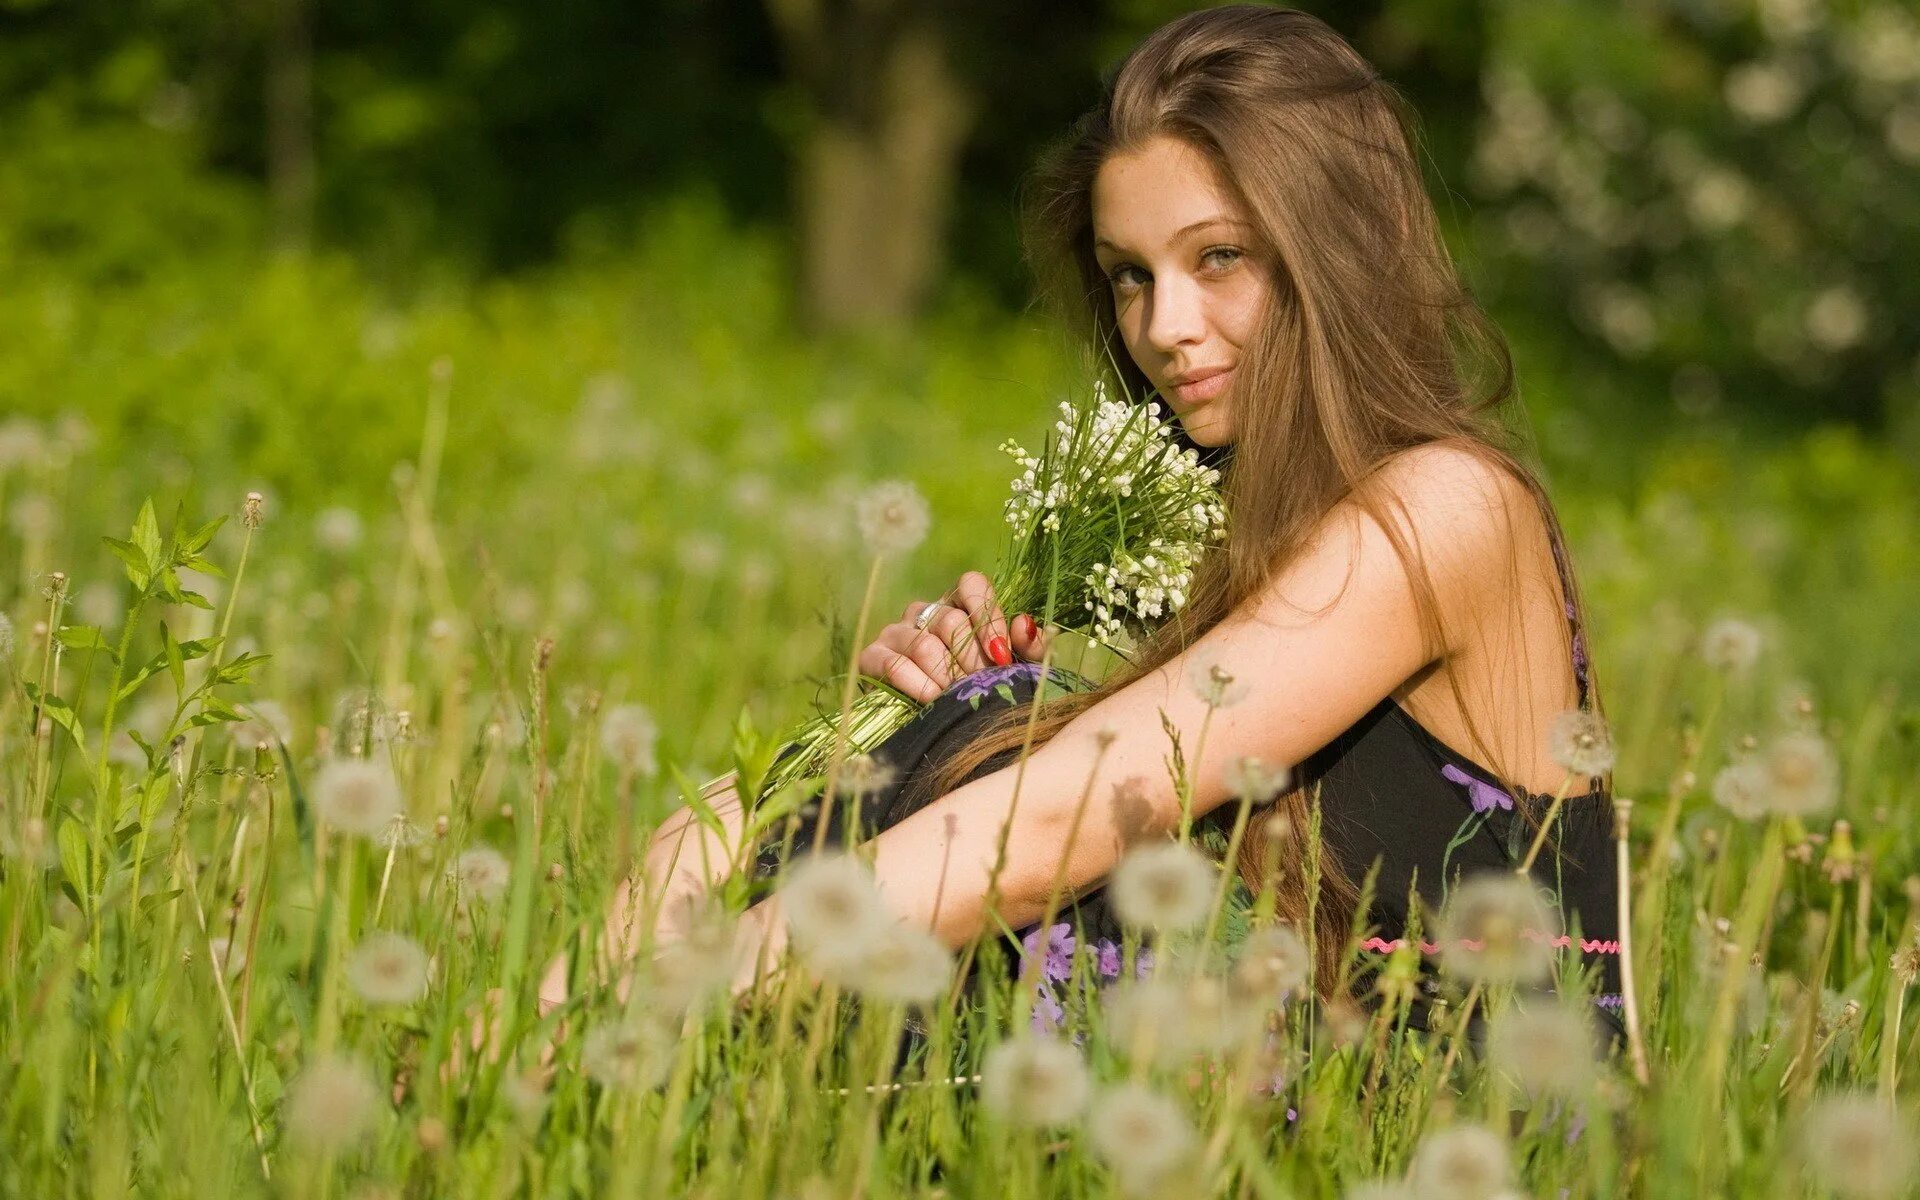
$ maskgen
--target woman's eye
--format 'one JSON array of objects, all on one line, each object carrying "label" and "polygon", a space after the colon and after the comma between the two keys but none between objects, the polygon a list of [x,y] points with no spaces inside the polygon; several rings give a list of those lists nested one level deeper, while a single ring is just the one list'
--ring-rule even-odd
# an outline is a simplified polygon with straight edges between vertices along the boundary
[{"label": "woman's eye", "polygon": [[1126,272],[1137,269],[1128,264],[1122,264],[1109,271],[1107,276],[1110,284],[1123,290],[1135,285],[1130,284],[1123,278]]},{"label": "woman's eye", "polygon": [[1208,249],[1202,256],[1203,262],[1221,255],[1229,256],[1224,265],[1229,266],[1242,256],[1242,252],[1236,248],[1228,247],[1217,247]]}]

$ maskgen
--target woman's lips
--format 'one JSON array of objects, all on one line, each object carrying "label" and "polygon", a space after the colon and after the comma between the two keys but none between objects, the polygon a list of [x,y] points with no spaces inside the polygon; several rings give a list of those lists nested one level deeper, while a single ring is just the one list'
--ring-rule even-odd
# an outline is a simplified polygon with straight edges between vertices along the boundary
[{"label": "woman's lips", "polygon": [[1224,392],[1233,374],[1234,369],[1230,368],[1188,384],[1175,385],[1172,389],[1173,397],[1183,405],[1195,405],[1215,398]]}]

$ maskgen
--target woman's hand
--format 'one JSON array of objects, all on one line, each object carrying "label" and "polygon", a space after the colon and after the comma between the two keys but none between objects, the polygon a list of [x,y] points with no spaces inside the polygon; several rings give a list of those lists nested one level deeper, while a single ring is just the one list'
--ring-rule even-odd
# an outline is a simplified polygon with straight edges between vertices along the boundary
[{"label": "woman's hand", "polygon": [[990,581],[983,573],[970,571],[938,603],[945,605],[921,630],[914,623],[930,602],[918,600],[908,603],[900,620],[886,626],[856,659],[859,673],[883,680],[922,703],[929,703],[961,676],[992,666],[1010,666],[1015,657],[1037,662],[1045,653],[1048,638],[1029,614],[1019,614],[1010,624],[995,601]]}]

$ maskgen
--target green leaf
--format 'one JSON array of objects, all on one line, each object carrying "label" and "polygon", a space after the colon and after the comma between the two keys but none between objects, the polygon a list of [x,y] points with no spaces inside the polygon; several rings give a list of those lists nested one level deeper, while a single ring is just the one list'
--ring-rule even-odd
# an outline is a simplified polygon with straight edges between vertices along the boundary
[{"label": "green leaf", "polygon": [[725,827],[719,815],[701,795],[701,788],[685,775],[677,764],[670,764],[669,769],[686,799],[688,808],[702,825],[724,840],[725,836]]},{"label": "green leaf", "polygon": [[158,892],[142,897],[140,904],[142,911],[149,911],[161,904],[165,903],[182,894],[184,889],[177,888],[168,891]]},{"label": "green leaf", "polygon": [[137,590],[144,592],[151,578],[151,570],[147,565],[143,553],[132,543],[109,537],[102,538],[116,556],[122,560],[129,579]]},{"label": "green leaf", "polygon": [[177,566],[191,569],[215,578],[226,578],[226,571],[211,560],[197,554],[183,555],[177,562]]},{"label": "green leaf", "polygon": [[30,700],[39,706],[41,714],[66,730],[84,754],[86,750],[85,737],[74,710],[66,702],[56,695],[45,693],[34,683],[23,681],[23,686]]},{"label": "green leaf", "polygon": [[151,499],[147,498],[142,505],[132,530],[131,541],[143,557],[145,567],[149,575],[162,565],[161,555],[162,543]]},{"label": "green leaf", "polygon": [[62,821],[56,835],[56,842],[63,872],[77,896],[76,903],[84,913],[89,911],[87,900],[91,893],[88,846],[86,831],[76,819],[69,817]]},{"label": "green leaf", "polygon": [[117,653],[105,640],[99,628],[89,625],[68,625],[60,628],[56,635],[60,643],[70,649],[86,649],[104,652],[117,661]]},{"label": "green leaf", "polygon": [[224,684],[243,684],[249,682],[252,672],[269,659],[271,655],[245,652],[217,669],[214,682]]},{"label": "green leaf", "polygon": [[[116,704],[124,701],[134,694],[145,681],[160,670],[167,669],[169,665],[167,652],[163,650],[145,663],[122,685],[117,697]],[[204,639],[196,639],[177,643],[177,650],[183,662],[196,660],[209,653],[219,645],[221,639],[215,636]]]},{"label": "green leaf", "polygon": [[[227,519],[227,515],[223,514],[210,521],[185,539],[181,544],[181,550],[188,555],[196,555],[208,545],[214,535]],[[206,569],[195,565],[194,569],[201,570]]]},{"label": "green leaf", "polygon": [[186,686],[184,667],[184,660],[181,655],[179,643],[174,639],[168,626],[163,621],[161,625],[162,645],[162,652],[165,656],[167,668],[174,682],[177,695],[184,693]]}]

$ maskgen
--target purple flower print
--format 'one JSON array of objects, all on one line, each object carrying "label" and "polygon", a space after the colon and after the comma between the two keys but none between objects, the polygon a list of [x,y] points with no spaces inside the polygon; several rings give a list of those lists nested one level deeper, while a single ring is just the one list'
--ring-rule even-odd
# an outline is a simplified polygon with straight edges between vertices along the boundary
[{"label": "purple flower print", "polygon": [[1051,988],[1043,983],[1037,989],[1031,1020],[1031,1030],[1038,1034],[1049,1034],[1061,1028],[1065,1022],[1065,1010],[1054,995]]},{"label": "purple flower print", "polygon": [[[1095,945],[1096,969],[1104,979],[1117,979],[1121,972],[1122,958],[1120,947],[1110,939],[1101,937]],[[1141,948],[1136,957],[1136,977],[1144,978],[1151,969],[1154,960],[1151,948]]]},{"label": "purple flower print", "polygon": [[1485,813],[1497,808],[1511,810],[1514,806],[1512,798],[1506,791],[1473,776],[1450,763],[1442,766],[1441,775],[1454,783],[1467,787],[1472,808],[1477,813]]},{"label": "purple flower print", "polygon": [[[1045,980],[1064,981],[1071,975],[1073,957],[1077,943],[1072,926],[1065,921],[1052,926],[1048,934],[1041,974]],[[1033,955],[1040,952],[1039,944],[1040,930],[1037,926],[1024,937],[1020,968],[1024,972]]]},{"label": "purple flower print", "polygon": [[1005,667],[989,667],[962,677],[951,688],[956,699],[971,701],[983,698],[1000,685],[1009,684],[1018,679],[1037,682],[1040,677],[1041,664],[1034,662],[1017,662]]}]

